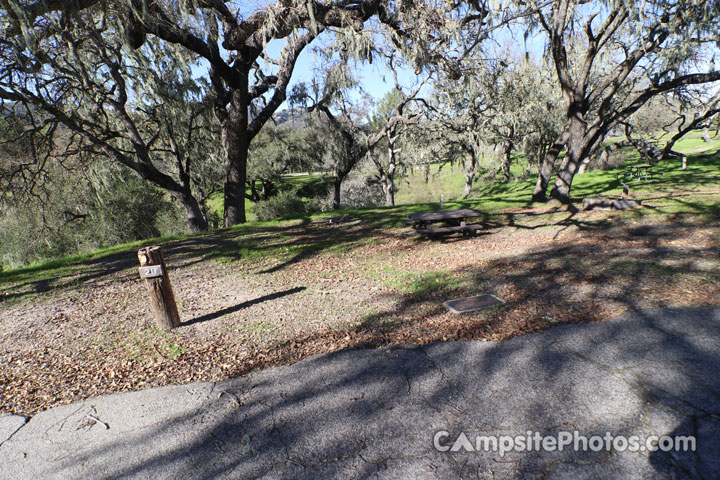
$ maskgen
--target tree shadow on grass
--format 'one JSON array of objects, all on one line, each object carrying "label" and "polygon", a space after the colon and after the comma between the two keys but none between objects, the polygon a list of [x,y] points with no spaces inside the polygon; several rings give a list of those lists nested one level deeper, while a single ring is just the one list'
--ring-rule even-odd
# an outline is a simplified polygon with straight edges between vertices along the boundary
[{"label": "tree shadow on grass", "polygon": [[[387,229],[377,229],[375,224],[362,224],[348,228],[341,225],[314,225],[305,217],[299,224],[249,228],[228,229],[161,243],[166,263],[171,274],[175,268],[184,268],[210,260],[228,262],[268,258],[279,260],[279,264],[268,271],[277,271],[313,255],[327,250],[346,251],[352,249],[374,237],[381,239],[388,235]],[[92,286],[109,278],[125,281],[137,279],[137,246],[124,251],[89,260],[72,261],[46,267],[34,267],[0,273],[0,283],[5,291],[0,294],[0,302],[12,301],[57,290]]]},{"label": "tree shadow on grass", "polygon": [[[396,227],[400,226],[407,213],[437,209],[439,205],[430,203],[419,205],[344,213],[349,221],[340,224],[318,223],[307,218],[296,219],[301,223],[290,225],[275,225],[229,229],[162,243],[169,269],[189,267],[209,260],[225,262],[267,260],[272,265],[263,267],[259,273],[275,273],[322,252],[348,252],[370,242],[381,242],[397,237]],[[137,278],[135,248],[82,262],[64,264],[46,269],[30,269],[0,273],[0,282],[11,284],[0,296],[0,302],[10,301],[59,289],[91,286],[113,276],[124,281],[130,281]],[[570,212],[562,219],[553,218],[562,213],[554,209],[540,212],[527,211],[519,213],[505,212],[494,215],[485,214],[481,220],[491,228],[498,228],[504,225],[522,229],[535,229],[547,226],[574,226],[581,230],[601,230],[613,226],[613,220],[580,215]],[[705,206],[701,203],[672,198],[673,202],[684,203],[683,208],[691,208],[698,212],[718,216],[720,209],[718,205]],[[454,206],[481,208],[475,201],[453,203]],[[450,237],[441,241],[456,242],[458,237]]]}]

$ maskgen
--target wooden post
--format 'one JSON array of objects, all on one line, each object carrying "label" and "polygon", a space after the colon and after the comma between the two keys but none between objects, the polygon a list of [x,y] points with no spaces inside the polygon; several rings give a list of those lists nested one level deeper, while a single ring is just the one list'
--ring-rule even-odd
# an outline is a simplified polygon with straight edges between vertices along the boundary
[{"label": "wooden post", "polygon": [[682,158],[682,170],[686,170],[687,166],[687,158],[688,157],[684,156]]},{"label": "wooden post", "polygon": [[176,327],[180,325],[180,319],[170,281],[160,246],[152,246],[138,250],[138,258],[141,266],[139,269],[140,277],[144,279],[150,298],[150,303],[157,326],[162,329],[167,330]]}]

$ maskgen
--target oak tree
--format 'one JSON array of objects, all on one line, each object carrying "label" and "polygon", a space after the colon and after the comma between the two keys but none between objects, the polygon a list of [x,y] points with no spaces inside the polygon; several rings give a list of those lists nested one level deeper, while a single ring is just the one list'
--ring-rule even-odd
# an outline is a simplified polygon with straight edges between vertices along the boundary
[{"label": "oak tree", "polygon": [[[704,46],[715,44],[719,37],[718,16],[720,9],[719,3],[688,0],[633,2],[629,1],[591,2],[580,0],[554,0],[539,8],[534,17],[545,38],[565,103],[565,127],[542,162],[533,200],[545,200],[547,190],[558,155],[565,149],[550,196],[564,202],[569,202],[572,182],[583,160],[597,152],[608,132],[626,120],[653,97],[690,86],[720,80],[720,71],[707,69],[701,57]],[[573,61],[570,49],[578,49],[577,61]]]}]

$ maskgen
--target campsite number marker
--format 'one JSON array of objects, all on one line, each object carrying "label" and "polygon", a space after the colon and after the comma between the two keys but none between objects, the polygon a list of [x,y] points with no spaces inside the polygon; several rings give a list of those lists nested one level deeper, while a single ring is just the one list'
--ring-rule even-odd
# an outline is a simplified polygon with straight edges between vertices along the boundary
[{"label": "campsite number marker", "polygon": [[138,258],[140,263],[139,272],[140,277],[145,280],[145,284],[149,294],[150,300],[150,304],[157,326],[162,329],[167,330],[174,328],[180,325],[180,319],[172,288],[165,264],[161,249],[157,246],[152,246],[138,250]]}]

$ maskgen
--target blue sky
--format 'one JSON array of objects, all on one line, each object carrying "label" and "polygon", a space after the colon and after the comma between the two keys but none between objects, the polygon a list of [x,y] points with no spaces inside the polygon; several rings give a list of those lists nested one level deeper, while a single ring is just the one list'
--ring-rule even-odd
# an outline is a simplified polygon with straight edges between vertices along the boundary
[{"label": "blue sky", "polygon": [[[394,79],[385,62],[376,58],[372,64],[358,62],[355,66],[357,76],[363,92],[369,94],[377,100],[381,98],[389,91],[394,88]],[[496,30],[495,45],[499,52],[509,53],[513,48],[520,56],[527,49],[534,58],[542,57],[544,46],[545,37],[541,34],[532,35],[523,46],[522,33],[514,32],[514,36],[508,29]],[[319,61],[313,53],[314,48],[326,45],[329,41],[329,35],[323,34],[304,50],[298,58],[288,90],[290,92],[294,84],[302,82],[309,82]],[[400,83],[404,86],[410,87],[418,83],[418,78],[410,68],[400,68],[399,73]],[[284,41],[277,40],[268,45],[268,52],[273,58],[277,58]],[[284,104],[279,109],[288,107]]]},{"label": "blue sky", "polygon": [[[360,84],[357,94],[365,93],[370,95],[377,100],[381,98],[394,87],[394,78],[383,61],[377,59],[371,64],[359,62],[355,64],[356,76]],[[305,82],[309,83],[312,79],[316,69],[323,61],[312,51],[328,41],[327,35],[317,39],[302,51],[296,62],[295,68],[287,92],[289,93],[296,84]],[[268,44],[266,50],[267,56],[274,59],[278,58],[281,50],[286,40],[274,40]],[[417,81],[414,72],[408,69],[399,69],[399,80],[404,85],[411,86]],[[209,66],[203,59],[193,70],[196,77],[207,77]],[[266,75],[274,73],[271,67],[262,69]],[[288,108],[287,102],[283,102],[278,111]]]},{"label": "blue sky", "polygon": [[[394,87],[394,80],[381,62],[376,61],[371,64],[361,64],[357,66],[358,79],[361,84],[361,90],[371,95],[377,100]],[[292,78],[288,89],[288,93],[296,83],[309,82],[312,78],[317,61],[313,53],[313,49],[328,43],[330,38],[327,32],[322,34],[301,53],[296,63]],[[233,2],[240,14],[246,17],[250,15],[256,10],[264,7],[271,3],[271,0],[245,0]],[[274,40],[268,44],[266,51],[271,58],[278,58],[280,50],[285,43],[285,40]],[[415,75],[411,70],[400,71],[400,81],[411,85],[415,80]],[[278,110],[287,108],[285,102]]]},{"label": "blue sky", "polygon": [[[359,90],[370,95],[377,100],[384,96],[387,92],[394,88],[394,78],[383,61],[377,59],[371,64],[358,62],[355,66],[356,76],[360,83]],[[310,82],[314,76],[314,71],[322,60],[312,51],[326,42],[328,37],[318,39],[304,50],[298,58],[288,90],[289,93],[295,83]],[[416,82],[416,76],[412,70],[400,68],[399,75],[400,82],[404,85],[411,85]],[[274,41],[268,47],[268,52],[271,57],[277,58],[284,41]],[[287,104],[283,104],[280,109],[286,108]]]}]

